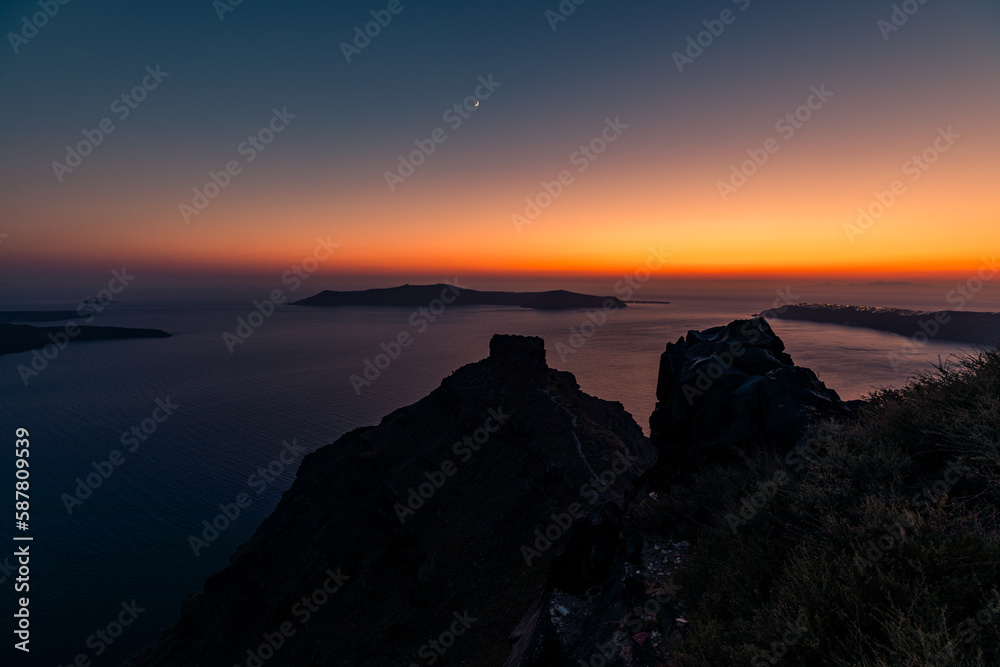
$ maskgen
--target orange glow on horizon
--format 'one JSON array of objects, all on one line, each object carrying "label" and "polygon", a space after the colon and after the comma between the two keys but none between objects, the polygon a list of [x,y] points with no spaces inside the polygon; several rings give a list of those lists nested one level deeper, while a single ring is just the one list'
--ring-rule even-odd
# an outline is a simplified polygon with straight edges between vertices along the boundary
[{"label": "orange glow on horizon", "polygon": [[[820,119],[777,153],[737,191],[723,201],[717,186],[769,130],[767,124],[719,139],[707,147],[662,145],[654,127],[646,137],[626,133],[614,147],[518,230],[511,216],[524,216],[543,188],[568,163],[557,153],[549,164],[527,166],[517,153],[480,169],[478,156],[467,170],[450,161],[462,155],[446,154],[391,194],[380,177],[381,161],[346,177],[332,190],[330,183],[286,178],[278,188],[265,170],[250,171],[187,225],[177,209],[192,187],[190,177],[155,187],[141,183],[110,199],[82,179],[68,183],[55,197],[29,197],[11,202],[9,216],[24,228],[4,242],[8,266],[142,266],[179,274],[280,274],[312,253],[318,236],[341,245],[330,260],[319,265],[318,275],[626,275],[644,264],[652,246],[672,255],[658,275],[695,278],[792,276],[897,279],[905,276],[970,275],[994,254],[1000,193],[994,186],[995,157],[1000,141],[993,118],[974,109],[953,120],[962,137],[915,181],[903,165],[935,140],[941,120],[874,136],[857,118],[857,134],[845,133],[844,119],[826,124]],[[897,180],[904,180],[905,190],[881,211],[877,200]],[[865,228],[858,228],[860,211],[880,211]]]}]

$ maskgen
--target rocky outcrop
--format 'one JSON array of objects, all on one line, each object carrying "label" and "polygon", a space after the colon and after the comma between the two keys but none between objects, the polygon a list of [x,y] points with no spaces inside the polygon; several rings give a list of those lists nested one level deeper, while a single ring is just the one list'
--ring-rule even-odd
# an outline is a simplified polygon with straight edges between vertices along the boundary
[{"label": "rocky outcrop", "polygon": [[[359,428],[305,458],[292,487],[246,545],[184,605],[179,622],[157,644],[130,662],[131,667],[307,665],[502,665],[506,667],[568,667],[582,664],[612,667],[651,667],[670,664],[672,643],[687,622],[674,577],[690,545],[665,537],[656,516],[661,467],[654,468],[658,452],[621,405],[583,394],[572,375],[549,368],[541,338],[497,335],[491,340],[489,358],[457,370],[425,399],[387,415],[378,426]],[[653,439],[670,464],[718,460],[759,444],[792,445],[809,419],[846,414],[845,404],[808,369],[797,367],[765,320],[758,318],[690,334],[669,346],[661,357],[656,410],[651,418]]]},{"label": "rocky outcrop", "polygon": [[757,318],[689,334],[668,346],[661,358],[657,390],[658,404],[651,418],[652,442],[659,447],[661,464],[639,482],[641,487],[622,511],[610,505],[575,523],[551,564],[548,584],[521,620],[511,638],[516,644],[504,667],[603,665],[610,667],[649,667],[670,664],[673,643],[686,625],[679,583],[673,578],[690,545],[663,537],[663,529],[642,519],[657,502],[657,491],[666,492],[675,475],[704,464],[725,462],[761,445],[792,447],[811,418],[846,415],[846,405],[808,369],[797,367],[765,320]]},{"label": "rocky outcrop", "polygon": [[[548,368],[542,339],[496,335],[487,359],[458,369],[425,399],[387,415],[378,426],[359,428],[304,458],[295,482],[248,543],[184,605],[179,622],[153,647],[131,661],[133,667],[218,665],[501,665],[558,664],[575,650],[549,617],[558,586],[584,597],[626,578],[624,559],[630,548],[622,526],[623,509],[639,475],[656,461],[653,447],[620,403],[604,401],[583,393],[571,374]],[[608,615],[620,611],[620,602],[606,608]],[[590,637],[578,636],[575,640],[591,646]]]},{"label": "rocky outcrop", "polygon": [[651,439],[667,462],[683,464],[725,459],[740,450],[765,445],[788,449],[800,437],[806,424],[815,418],[847,415],[848,409],[835,392],[827,388],[810,369],[796,366],[764,318],[737,321],[700,332],[692,331],[674,343],[669,343],[660,359],[656,408],[650,419]]}]

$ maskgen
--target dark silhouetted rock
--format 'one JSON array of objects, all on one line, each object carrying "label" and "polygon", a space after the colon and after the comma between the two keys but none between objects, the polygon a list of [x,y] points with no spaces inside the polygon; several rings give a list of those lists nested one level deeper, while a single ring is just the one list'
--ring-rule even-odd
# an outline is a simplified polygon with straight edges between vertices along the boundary
[{"label": "dark silhouetted rock", "polygon": [[574,523],[551,565],[549,581],[549,587],[563,591],[572,595],[583,596],[589,589],[605,580],[615,566],[619,550],[624,548],[624,541],[621,535],[622,525],[619,514],[606,510],[604,512],[586,517]]},{"label": "dark silhouetted rock", "polygon": [[[622,568],[619,527],[612,513],[604,520],[603,506],[625,507],[640,475],[656,462],[655,450],[620,403],[604,401],[582,393],[572,374],[547,368],[542,339],[497,335],[490,343],[490,358],[458,369],[425,398],[386,416],[378,426],[359,428],[305,457],[292,486],[249,542],[239,548],[227,568],[209,578],[202,592],[185,603],[178,622],[157,644],[133,660],[134,667],[246,665],[266,633],[273,633],[287,621],[295,631],[265,662],[266,666],[431,664],[466,665],[538,664],[553,665],[566,656],[546,605],[553,580],[577,590],[614,579],[609,573]],[[294,613],[295,605],[322,585],[328,570],[351,577],[306,624]],[[478,619],[440,656],[426,646],[453,625],[455,612]],[[575,530],[573,519],[582,517],[587,525]],[[479,430],[498,425],[486,438]]]},{"label": "dark silhouetted rock", "polygon": [[810,369],[796,366],[764,318],[755,318],[701,331],[692,331],[675,343],[668,344],[660,360],[656,408],[650,419],[651,439],[665,459],[674,463],[699,462],[724,458],[737,450],[763,444],[789,449],[801,435],[806,424],[812,419],[847,414],[849,410],[834,391],[827,388]]},{"label": "dark silhouetted rock", "polygon": [[544,341],[538,337],[531,337],[508,335],[494,335],[490,342],[490,358],[499,363],[507,364],[531,377],[537,377],[544,374],[547,369]]}]

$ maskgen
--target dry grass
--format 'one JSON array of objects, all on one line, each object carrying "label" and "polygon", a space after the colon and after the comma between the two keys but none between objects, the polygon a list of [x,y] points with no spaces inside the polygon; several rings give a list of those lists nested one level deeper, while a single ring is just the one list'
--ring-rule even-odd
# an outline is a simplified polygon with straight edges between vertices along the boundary
[{"label": "dry grass", "polygon": [[[759,454],[739,466],[707,471],[665,493],[655,512],[665,531],[684,535],[695,547],[679,580],[691,609],[690,630],[677,648],[676,663],[682,666],[755,665],[1000,665],[1000,350],[981,352],[919,379],[906,388],[876,392],[856,422],[812,429],[819,446],[805,464],[790,464],[783,456]],[[743,500],[783,474],[788,478],[753,517],[733,530],[731,523]]]}]

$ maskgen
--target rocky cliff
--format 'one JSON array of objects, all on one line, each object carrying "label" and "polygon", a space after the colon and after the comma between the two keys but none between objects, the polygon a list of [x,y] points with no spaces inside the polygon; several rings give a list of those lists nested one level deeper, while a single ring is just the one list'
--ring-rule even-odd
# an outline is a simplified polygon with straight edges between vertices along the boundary
[{"label": "rocky cliff", "polygon": [[796,366],[764,319],[757,318],[697,332],[668,345],[661,359],[651,443],[622,405],[583,394],[572,375],[547,367],[542,339],[499,335],[491,340],[489,358],[457,370],[425,399],[387,415],[378,426],[360,428],[306,457],[290,490],[248,543],[184,605],[180,620],[160,641],[131,662],[132,667],[187,665],[454,665],[650,667],[669,664],[674,644],[685,632],[685,599],[674,577],[691,546],[671,538],[676,523],[658,513],[676,480],[709,462],[730,462],[760,447],[783,449],[792,446],[812,420],[848,415],[848,407],[809,370]]},{"label": "rocky cliff", "polygon": [[556,588],[582,595],[621,563],[621,513],[639,475],[656,461],[654,449],[622,405],[583,394],[572,375],[548,368],[542,339],[495,335],[487,359],[458,369],[425,399],[387,415],[378,426],[359,428],[305,458],[293,485],[246,545],[184,605],[180,620],[159,642],[129,663],[135,667],[190,665],[475,665],[528,664],[525,656],[559,656],[561,647],[541,640],[550,629],[550,593]]}]

